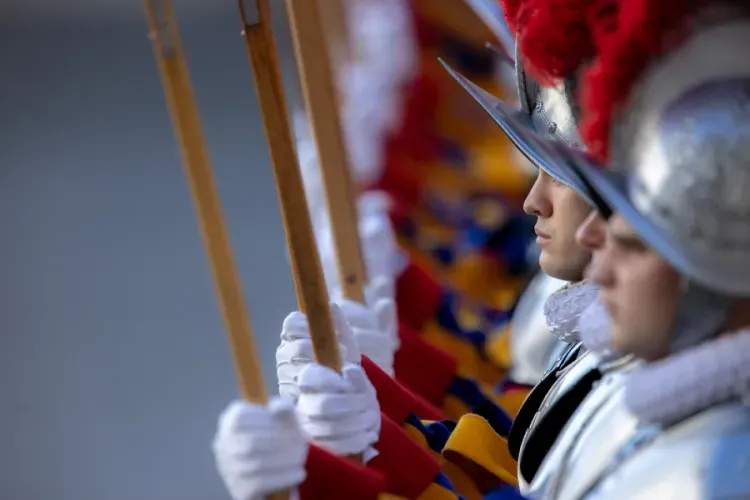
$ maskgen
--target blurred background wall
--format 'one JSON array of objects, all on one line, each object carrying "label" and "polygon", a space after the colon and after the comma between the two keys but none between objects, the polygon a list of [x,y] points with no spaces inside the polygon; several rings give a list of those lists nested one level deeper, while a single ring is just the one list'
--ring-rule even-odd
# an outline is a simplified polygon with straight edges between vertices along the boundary
[{"label": "blurred background wall", "polygon": [[[210,445],[219,412],[238,393],[222,321],[149,42],[140,1],[108,1],[1,0],[0,5],[0,311],[0,500],[199,500],[227,498],[214,467]],[[282,320],[295,305],[273,179],[234,2],[175,0],[208,141],[267,379],[274,383],[274,353]],[[290,86],[294,85],[287,32],[280,37]],[[279,10],[276,24],[283,29],[285,15]]]}]

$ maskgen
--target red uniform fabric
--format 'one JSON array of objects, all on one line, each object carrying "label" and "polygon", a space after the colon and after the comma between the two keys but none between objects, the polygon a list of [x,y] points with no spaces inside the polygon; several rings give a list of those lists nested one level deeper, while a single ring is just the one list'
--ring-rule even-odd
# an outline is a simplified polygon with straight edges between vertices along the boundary
[{"label": "red uniform fabric", "polygon": [[458,360],[443,350],[428,343],[416,332],[405,323],[400,323],[399,330],[400,347],[395,354],[394,362],[395,378],[412,391],[420,395],[430,403],[438,407],[442,406],[447,393],[448,387],[456,375],[458,367]]},{"label": "red uniform fabric", "polygon": [[390,194],[392,198],[410,208],[414,206],[420,198],[421,180],[419,169],[414,168],[414,162],[396,139],[390,138],[384,143],[384,155],[383,170],[379,179],[367,188],[377,190],[381,190]]},{"label": "red uniform fabric", "polygon": [[396,280],[396,300],[399,320],[417,331],[421,331],[427,321],[433,318],[443,298],[443,290],[439,283],[424,269],[412,261]]},{"label": "red uniform fabric", "polygon": [[410,391],[387,374],[366,356],[362,356],[361,360],[363,369],[376,390],[378,402],[383,413],[396,422],[402,422],[412,413],[416,414],[419,418],[429,420],[442,420],[444,416],[441,411]]},{"label": "red uniform fabric", "polygon": [[346,458],[338,457],[327,451],[311,444],[305,466],[307,474],[306,479],[299,488],[300,500],[309,500],[355,499],[370,500],[377,500],[380,493],[385,492],[387,483],[383,474],[375,469],[371,469]]}]

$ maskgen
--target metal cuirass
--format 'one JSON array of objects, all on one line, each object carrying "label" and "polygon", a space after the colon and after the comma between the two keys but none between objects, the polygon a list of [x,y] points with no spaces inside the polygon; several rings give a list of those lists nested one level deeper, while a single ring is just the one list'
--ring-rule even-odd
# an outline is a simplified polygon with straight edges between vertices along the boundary
[{"label": "metal cuirass", "polygon": [[599,366],[601,362],[600,356],[596,353],[589,351],[582,354],[571,364],[562,370],[556,381],[549,390],[525,434],[521,447],[518,462],[518,474],[519,482],[526,486],[531,483],[539,467],[556,440],[565,425],[580,405],[585,397],[590,393],[594,385],[602,376]]},{"label": "metal cuirass", "polygon": [[624,386],[628,372],[638,364],[630,360],[620,360],[611,367],[602,367],[603,376],[584,400],[565,426],[544,460],[530,485],[522,485],[522,493],[530,499],[560,499],[577,498],[571,490],[580,489],[600,475],[601,470],[625,443],[631,438],[637,427],[637,420],[624,406]]},{"label": "metal cuirass", "polygon": [[566,282],[549,276],[543,273],[538,273],[530,283],[519,300],[514,312],[510,335],[510,345],[513,364],[510,375],[515,382],[533,385],[538,383],[544,375],[547,368],[549,358],[557,343],[557,339],[550,333],[544,315],[544,304],[550,295],[564,286]]},{"label": "metal cuirass", "polygon": [[750,411],[747,406],[738,402],[731,402],[702,412],[651,436],[645,436],[641,443],[635,442],[626,447],[605,472],[595,486],[577,498],[604,500],[641,500],[677,498],[683,500],[733,499],[750,498]]}]

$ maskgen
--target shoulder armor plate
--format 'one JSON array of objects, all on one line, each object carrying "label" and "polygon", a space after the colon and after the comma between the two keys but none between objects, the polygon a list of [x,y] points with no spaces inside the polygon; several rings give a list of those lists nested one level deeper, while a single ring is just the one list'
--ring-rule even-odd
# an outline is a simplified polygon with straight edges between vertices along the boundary
[{"label": "shoulder armor plate", "polygon": [[736,499],[750,498],[750,409],[738,403],[730,403],[705,411],[663,431],[651,442],[643,446],[626,458],[614,471],[602,478],[596,488],[592,490],[586,498],[644,500],[655,498],[678,498],[682,500]]},{"label": "shoulder armor plate", "polygon": [[537,413],[533,419],[522,443],[518,464],[519,473],[527,483],[531,483],[540,465],[561,432],[563,427],[567,422],[586,396],[590,393],[595,382],[603,376],[598,369],[600,359],[597,354],[590,352],[585,352],[573,363],[564,369],[547,394]]}]

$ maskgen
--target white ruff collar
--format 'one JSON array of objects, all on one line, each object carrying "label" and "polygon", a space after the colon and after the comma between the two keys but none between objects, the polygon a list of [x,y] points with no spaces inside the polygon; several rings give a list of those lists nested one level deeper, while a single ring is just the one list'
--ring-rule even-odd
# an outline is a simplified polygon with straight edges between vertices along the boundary
[{"label": "white ruff collar", "polygon": [[582,314],[592,303],[597,298],[598,288],[588,281],[582,281],[574,284],[567,284],[548,298],[544,306],[544,314],[551,333],[562,341],[570,343],[580,341],[579,320]]},{"label": "white ruff collar", "polygon": [[602,355],[606,358],[611,358],[616,356],[611,346],[611,319],[606,309],[598,299],[595,299],[581,315],[579,321],[579,331],[580,339],[586,349],[596,352]]},{"label": "white ruff collar", "polygon": [[644,364],[630,374],[625,387],[625,402],[630,411],[644,422],[667,424],[677,422],[714,405],[736,398],[746,398],[750,389],[750,327],[715,339],[657,362]]}]

